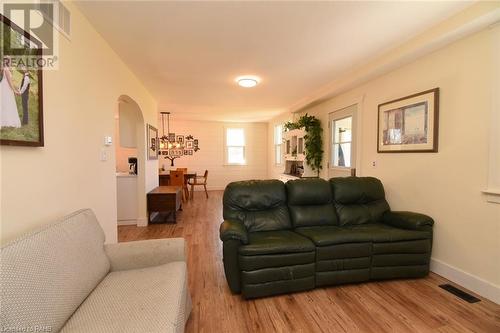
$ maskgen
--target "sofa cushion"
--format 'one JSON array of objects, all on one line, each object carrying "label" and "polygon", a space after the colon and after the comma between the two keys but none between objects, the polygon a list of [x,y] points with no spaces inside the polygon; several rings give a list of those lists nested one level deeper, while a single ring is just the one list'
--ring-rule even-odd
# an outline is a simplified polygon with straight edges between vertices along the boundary
[{"label": "sofa cushion", "polygon": [[60,332],[170,332],[183,332],[185,323],[190,312],[191,305],[187,287],[186,263],[179,261],[162,265],[138,269],[111,272],[95,289],[73,315]]},{"label": "sofa cushion", "polygon": [[430,239],[432,236],[431,232],[400,229],[381,224],[364,224],[362,225],[356,225],[337,227],[338,226],[320,227],[311,227],[297,228],[296,232],[312,240],[318,246],[326,246],[336,244],[374,242],[395,242],[409,240],[413,240]]},{"label": "sofa cushion", "polygon": [[326,180],[319,179],[304,179],[287,181],[286,186],[290,215],[292,222],[295,227],[322,225],[338,225],[338,220],[332,202],[332,195],[330,185]]},{"label": "sofa cushion", "polygon": [[1,252],[0,289],[1,295],[0,330],[15,327],[19,328],[48,327],[54,332],[58,332],[72,314],[104,277],[108,273],[110,265],[104,250],[104,234],[92,211],[87,209],[76,212],[63,218],[59,221],[38,230],[2,247]]},{"label": "sofa cushion", "polygon": [[249,232],[291,229],[291,223],[286,203],[286,194],[283,182],[277,180],[254,180],[250,181],[242,181],[229,183],[224,191],[223,200],[223,216],[225,220],[238,220],[244,223]]},{"label": "sofa cushion", "polygon": [[284,230],[282,231],[270,231],[249,233],[249,244],[240,246],[238,251],[242,255],[252,255],[275,254],[280,254],[304,252],[314,251],[316,246],[308,239],[298,234],[291,231]]},{"label": "sofa cushion", "polygon": [[350,225],[372,223],[376,223],[380,222],[384,213],[389,210],[389,206],[385,198],[385,193],[382,183],[378,179],[371,177],[340,177],[330,179],[330,183],[332,187],[334,202],[340,225]]},{"label": "sofa cushion", "polygon": [[245,271],[249,271],[267,268],[288,266],[297,265],[309,264],[315,262],[316,253],[313,251],[308,252],[304,252],[281,254],[246,255],[238,255],[238,266],[240,270]]}]

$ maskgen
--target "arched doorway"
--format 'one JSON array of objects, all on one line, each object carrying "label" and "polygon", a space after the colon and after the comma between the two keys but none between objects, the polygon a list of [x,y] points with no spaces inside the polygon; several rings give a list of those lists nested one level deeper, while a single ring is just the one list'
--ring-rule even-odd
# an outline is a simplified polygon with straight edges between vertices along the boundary
[{"label": "arched doorway", "polygon": [[[118,99],[117,108],[115,116],[115,141],[117,189],[117,225],[134,225],[143,226],[147,225],[146,212],[146,195],[145,191],[146,175],[145,126],[143,114],[138,104],[130,97],[126,95],[121,95]],[[137,158],[137,174],[133,173],[129,166],[129,158]]]}]

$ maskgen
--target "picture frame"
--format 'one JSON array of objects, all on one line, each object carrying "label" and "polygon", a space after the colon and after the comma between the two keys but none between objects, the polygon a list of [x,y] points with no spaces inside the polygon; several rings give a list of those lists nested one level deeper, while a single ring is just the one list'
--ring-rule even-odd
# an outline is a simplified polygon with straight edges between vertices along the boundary
[{"label": "picture frame", "polygon": [[159,150],[158,139],[158,130],[153,126],[149,124],[148,123],[146,128],[147,134],[147,156],[148,160],[154,160],[158,159]]},{"label": "picture frame", "polygon": [[176,138],[176,142],[180,143],[181,144],[185,143],[184,142],[184,136],[182,135],[177,135]]},{"label": "picture frame", "polygon": [[175,133],[169,133],[168,136],[168,141],[173,142],[175,141],[176,137]]},{"label": "picture frame", "polygon": [[435,88],[386,102],[378,105],[377,140],[377,153],[401,153],[438,152],[439,126],[439,88]]},{"label": "picture frame", "polygon": [[[0,108],[2,113],[0,116],[0,145],[44,147],[43,104],[43,73],[41,68],[35,69],[28,68],[19,65],[15,68],[10,68],[14,63],[10,60],[9,55],[2,55],[0,77],[3,81],[4,70],[9,71],[9,75],[12,85],[20,91],[25,87],[23,92],[19,95],[13,93],[10,97],[2,96],[5,104]],[[4,16],[0,14],[0,22],[1,26],[0,31],[5,33],[0,34],[0,43],[3,49],[5,35],[10,37],[10,42],[19,42],[19,40],[29,41],[32,48],[28,49],[24,55],[16,55],[16,57],[21,59],[34,56],[41,58],[43,54],[42,47],[42,43]],[[29,85],[24,85],[26,79]],[[8,64],[8,66],[3,66],[3,64]],[[7,102],[7,99],[13,102]]]},{"label": "picture frame", "polygon": [[186,141],[186,148],[189,149],[193,149],[193,142],[191,139],[190,141]]}]

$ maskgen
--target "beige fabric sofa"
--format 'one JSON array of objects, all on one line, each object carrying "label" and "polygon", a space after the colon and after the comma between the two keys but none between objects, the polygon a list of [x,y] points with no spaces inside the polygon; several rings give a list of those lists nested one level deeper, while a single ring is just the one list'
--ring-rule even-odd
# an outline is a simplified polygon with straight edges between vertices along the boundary
[{"label": "beige fabric sofa", "polygon": [[76,212],[57,222],[3,246],[0,253],[0,332],[183,332],[191,310],[191,301],[188,290],[184,243],[183,238],[140,241],[105,245],[103,232],[92,211],[87,209]]}]

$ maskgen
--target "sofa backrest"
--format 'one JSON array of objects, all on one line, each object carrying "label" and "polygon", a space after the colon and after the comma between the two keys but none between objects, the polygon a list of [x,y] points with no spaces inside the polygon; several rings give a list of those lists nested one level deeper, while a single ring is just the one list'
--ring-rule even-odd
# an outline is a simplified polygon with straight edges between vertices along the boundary
[{"label": "sofa backrest", "polygon": [[76,212],[53,224],[44,227],[17,240],[2,246],[0,254],[0,290],[1,294],[0,331],[7,331],[13,328],[25,331],[34,331],[36,327],[48,331],[57,332],[102,279],[107,275],[110,265],[104,250],[104,234],[93,212],[87,209]]},{"label": "sofa backrest", "polygon": [[286,196],[285,185],[280,180],[251,180],[249,181],[239,181],[228,184],[224,192],[223,199],[223,215],[224,219],[238,220],[244,223],[249,232],[291,229],[291,224],[288,209],[286,203]]},{"label": "sofa backrest", "polygon": [[332,191],[329,182],[319,178],[313,179],[301,179],[288,181],[286,185],[288,206],[292,222],[295,227],[315,226],[326,225],[338,225],[338,221],[333,204]]},{"label": "sofa backrest", "polygon": [[340,177],[330,179],[330,183],[332,188],[334,202],[340,225],[352,225],[379,222],[383,213],[389,210],[389,206],[385,198],[385,193],[381,181],[376,178],[370,177]]}]

